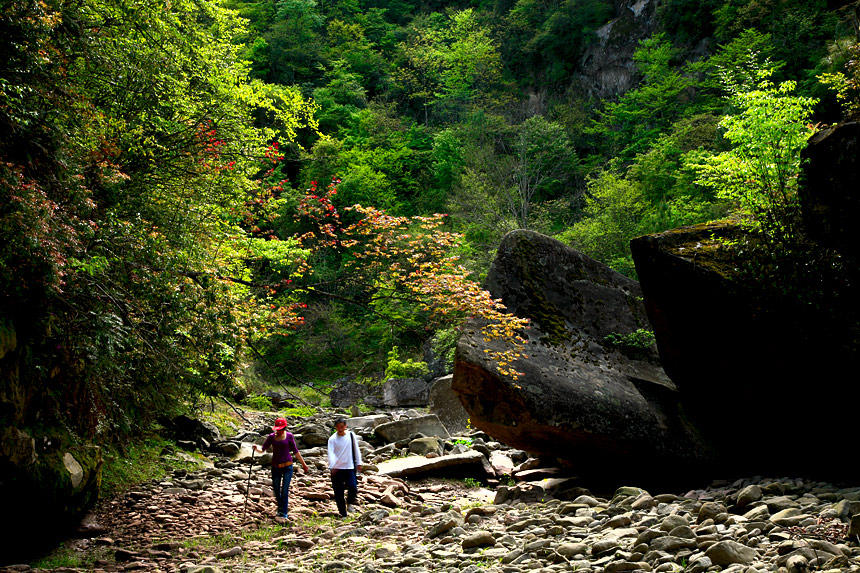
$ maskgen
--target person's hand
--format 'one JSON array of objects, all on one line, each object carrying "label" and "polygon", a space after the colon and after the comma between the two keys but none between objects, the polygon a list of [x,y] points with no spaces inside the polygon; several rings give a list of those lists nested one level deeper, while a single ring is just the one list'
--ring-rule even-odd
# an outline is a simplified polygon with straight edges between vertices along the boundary
[{"label": "person's hand", "polygon": [[308,468],[307,464],[303,463],[302,466],[303,469],[305,473],[309,473],[309,466]]},{"label": "person's hand", "polygon": [[356,466],[357,473],[361,473],[362,471],[362,465],[357,465],[359,466]]}]

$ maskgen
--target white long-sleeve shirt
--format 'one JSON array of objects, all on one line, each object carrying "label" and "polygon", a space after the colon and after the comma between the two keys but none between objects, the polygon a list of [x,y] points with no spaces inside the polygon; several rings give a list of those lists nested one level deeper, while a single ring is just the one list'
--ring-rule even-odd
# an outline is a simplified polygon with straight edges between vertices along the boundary
[{"label": "white long-sleeve shirt", "polygon": [[351,431],[347,431],[342,437],[336,433],[331,436],[328,441],[328,460],[330,469],[353,469],[358,466],[362,465],[361,453],[358,447],[358,439],[355,440],[355,447],[353,450],[353,439]]}]

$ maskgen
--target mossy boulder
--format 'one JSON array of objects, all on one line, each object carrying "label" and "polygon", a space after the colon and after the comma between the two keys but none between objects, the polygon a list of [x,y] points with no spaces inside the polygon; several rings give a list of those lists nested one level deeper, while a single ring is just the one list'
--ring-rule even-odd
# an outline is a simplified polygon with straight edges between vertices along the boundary
[{"label": "mossy boulder", "polygon": [[[852,381],[858,369],[857,288],[854,281],[830,280],[839,276],[816,271],[817,248],[809,247],[804,258],[793,252],[767,259],[765,247],[752,235],[730,222],[699,225],[633,239],[631,247],[650,322],[653,327],[663,367],[679,389],[686,413],[717,452],[720,466],[725,472],[766,474],[796,472],[799,456],[812,455],[818,460],[843,458],[845,448],[840,438],[853,435],[854,425],[851,415],[821,415],[820,407],[854,403],[860,396],[860,386]],[[826,478],[839,478],[848,468],[819,463],[803,469]],[[754,436],[756,447],[741,447]]]},{"label": "mossy boulder", "polygon": [[860,257],[860,242],[857,238],[856,225],[857,214],[860,210],[860,194],[858,190],[860,179],[860,123],[852,122],[822,130],[813,136],[802,154],[803,159],[802,184],[799,192],[805,229],[819,244],[836,249],[857,261]]},{"label": "mossy boulder", "polygon": [[29,431],[11,427],[0,429],[0,489],[3,493],[3,507],[7,515],[14,516],[14,527],[8,531],[6,539],[12,551],[3,557],[24,559],[33,555],[26,553],[46,546],[52,539],[61,537],[78,524],[83,516],[97,501],[101,478],[102,457],[100,448],[92,445],[77,445],[58,428],[52,432],[45,428]]},{"label": "mossy boulder", "polygon": [[522,229],[508,234],[503,240],[487,279],[487,289],[504,303],[510,312],[532,320],[525,332],[527,357],[513,364],[523,374],[516,378],[499,372],[485,350],[506,348],[509,340],[483,340],[478,322],[468,323],[458,345],[452,386],[470,415],[471,424],[506,444],[548,457],[563,458],[581,467],[610,473],[623,468],[627,477],[638,472],[656,478],[658,467],[674,467],[671,462],[706,460],[709,454],[681,413],[676,388],[661,369],[655,347],[650,344],[634,351],[607,339],[650,329],[637,282],[551,238]]}]

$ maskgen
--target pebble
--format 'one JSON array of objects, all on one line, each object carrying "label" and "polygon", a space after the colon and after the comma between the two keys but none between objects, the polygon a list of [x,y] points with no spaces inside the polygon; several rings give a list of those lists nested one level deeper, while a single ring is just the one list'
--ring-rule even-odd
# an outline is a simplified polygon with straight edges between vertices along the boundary
[{"label": "pebble", "polygon": [[[52,571],[154,571],[166,573],[215,573],[355,571],[365,573],[546,573],[575,570],[581,573],[666,572],[703,573],[720,570],[732,573],[801,573],[817,571],[860,573],[860,487],[842,487],[794,478],[750,478],[680,493],[649,492],[630,484],[607,496],[585,491],[573,495],[547,490],[538,482],[523,482],[509,487],[504,503],[490,491],[483,495],[459,482],[429,479],[413,483],[373,474],[359,476],[359,512],[342,521],[336,512],[325,467],[325,450],[317,448],[303,452],[312,473],[297,472],[292,482],[289,522],[276,524],[268,469],[260,466],[196,471],[145,486],[102,504],[94,517],[106,533],[80,543],[115,556],[87,568],[57,568]],[[51,572],[21,564],[0,567],[0,572]]]}]

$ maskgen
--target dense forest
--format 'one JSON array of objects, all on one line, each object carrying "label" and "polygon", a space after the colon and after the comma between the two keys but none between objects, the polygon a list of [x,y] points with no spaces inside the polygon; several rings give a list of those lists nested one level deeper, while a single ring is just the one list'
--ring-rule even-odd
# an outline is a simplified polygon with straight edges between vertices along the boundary
[{"label": "dense forest", "polygon": [[[519,227],[550,234],[627,275],[635,276],[628,244],[637,235],[741,214],[749,226],[779,242],[791,238],[790,211],[796,187],[800,151],[817,124],[833,123],[860,111],[857,3],[819,0],[652,0],[635,4],[602,0],[321,1],[309,0],[105,0],[71,1],[3,0],[0,17],[0,238],[0,359],[16,347],[16,363],[1,372],[36,390],[27,414],[4,407],[1,425],[37,423],[31,413],[50,411],[81,438],[116,438],[173,404],[221,394],[240,398],[259,378],[322,388],[343,377],[369,382],[427,371],[427,361],[450,362],[458,325],[469,315],[503,321],[493,336],[513,336],[517,328],[479,286],[503,234]],[[623,54],[626,42],[631,55],[612,83],[594,63],[611,51]]]}]

